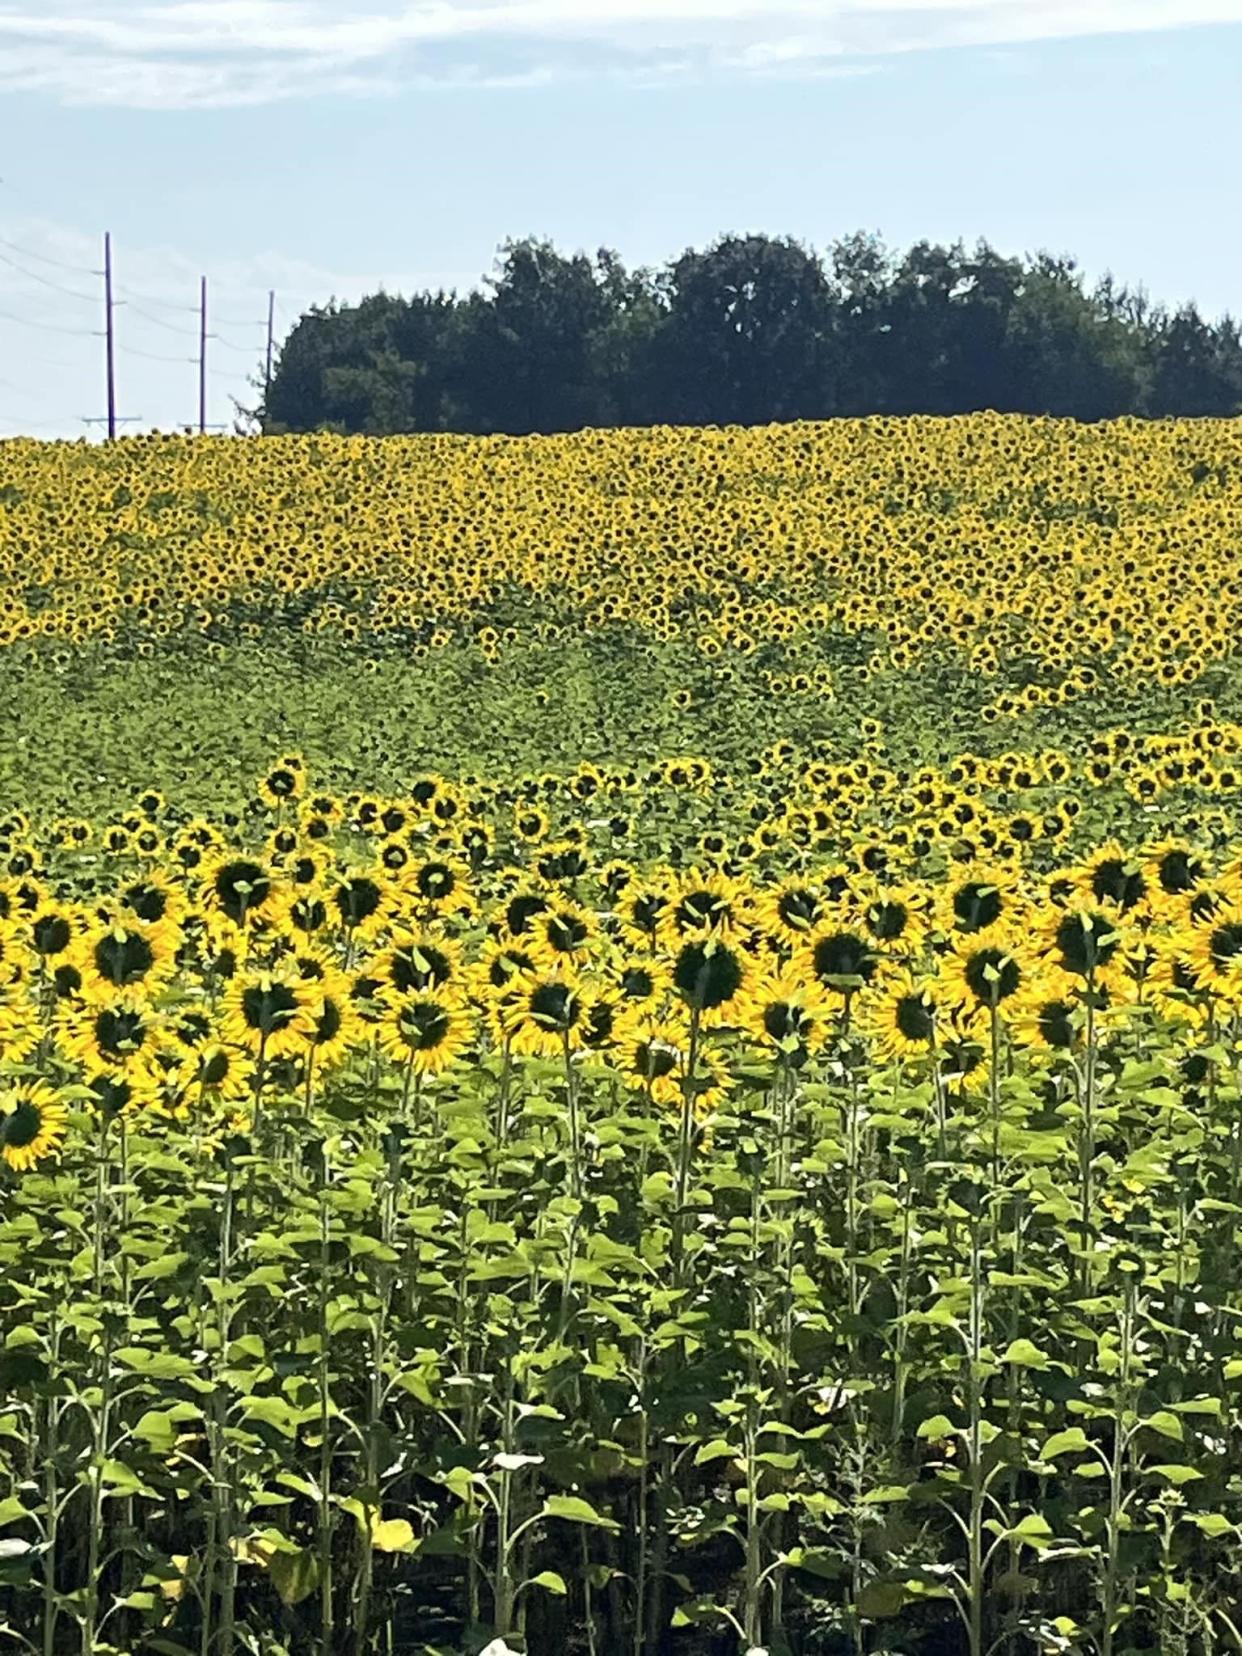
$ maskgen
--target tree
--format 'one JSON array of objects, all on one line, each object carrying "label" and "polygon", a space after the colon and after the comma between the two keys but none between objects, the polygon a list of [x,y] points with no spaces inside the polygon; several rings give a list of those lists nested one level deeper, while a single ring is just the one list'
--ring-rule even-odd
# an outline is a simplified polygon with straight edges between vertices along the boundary
[{"label": "tree", "polygon": [[822,262],[797,242],[754,235],[725,238],[703,253],[688,251],[670,267],[664,286],[668,313],[660,336],[664,405],[674,418],[692,423],[743,424],[824,417],[833,411],[830,378],[834,301]]},{"label": "tree", "polygon": [[1108,276],[1089,291],[1074,261],[1044,253],[1019,261],[981,241],[972,249],[920,241],[899,257],[874,236],[858,232],[835,243],[826,261],[794,240],[758,235],[724,237],[702,252],[689,249],[662,271],[628,271],[615,252],[564,255],[545,240],[506,242],[484,287],[462,299],[451,294],[373,295],[349,307],[332,302],[303,316],[281,348],[260,424],[263,431],[332,429],[369,433],[448,430],[521,434],[613,425],[673,422],[750,424],[848,414],[948,414],[985,409],[1101,419],[1121,414],[1232,415],[1242,410],[1242,340],[1232,319],[1212,325],[1190,304],[1170,314]]}]

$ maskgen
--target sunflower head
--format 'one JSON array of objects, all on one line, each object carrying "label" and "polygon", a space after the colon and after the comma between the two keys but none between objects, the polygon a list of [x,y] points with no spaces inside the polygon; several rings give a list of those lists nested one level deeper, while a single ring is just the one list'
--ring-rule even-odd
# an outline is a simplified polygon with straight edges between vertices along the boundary
[{"label": "sunflower head", "polygon": [[43,1082],[36,1081],[22,1084],[0,1096],[0,1158],[16,1172],[25,1172],[47,1157],[58,1153],[65,1138],[67,1111],[52,1089]]}]

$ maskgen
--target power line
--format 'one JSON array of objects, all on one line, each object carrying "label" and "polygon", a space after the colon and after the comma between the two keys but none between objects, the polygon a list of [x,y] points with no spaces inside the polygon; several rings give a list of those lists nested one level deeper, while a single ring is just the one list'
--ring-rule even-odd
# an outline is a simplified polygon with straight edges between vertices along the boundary
[{"label": "power line", "polygon": [[28,259],[80,275],[95,276],[98,272],[86,267],[64,261],[22,246],[0,237],[0,245]]},{"label": "power line", "polygon": [[0,318],[20,326],[30,327],[43,331],[72,336],[99,337],[99,330],[60,326],[14,315],[6,311],[0,311]]},{"label": "power line", "polygon": [[185,331],[184,327],[169,322],[150,313],[130,298],[122,297],[119,302],[124,304],[127,310],[142,317],[149,322],[170,332],[180,335],[184,335]]},{"label": "power line", "polygon": [[218,334],[212,334],[213,340],[227,349],[243,354],[252,355],[261,354],[261,346],[239,345],[226,339]]},{"label": "power line", "polygon": [[[144,293],[136,293],[127,287],[118,291],[120,300],[136,310],[140,307],[138,302],[144,305],[152,305],[159,309],[164,309],[197,316],[198,307],[163,299]],[[172,324],[161,324],[167,326]]]},{"label": "power line", "polygon": [[54,291],[91,304],[97,303],[96,296],[83,293],[46,277],[35,271],[27,269],[17,261],[0,251],[0,261],[27,277]]}]

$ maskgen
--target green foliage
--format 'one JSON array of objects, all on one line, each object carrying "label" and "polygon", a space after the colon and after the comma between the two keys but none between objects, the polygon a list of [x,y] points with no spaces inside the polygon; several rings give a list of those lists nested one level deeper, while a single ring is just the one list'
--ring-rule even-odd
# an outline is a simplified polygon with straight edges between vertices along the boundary
[{"label": "green foliage", "polygon": [[1089,290],[1073,261],[1042,253],[1026,261],[1004,257],[988,246],[917,244],[899,256],[868,235],[846,237],[823,258],[790,240],[755,235],[725,237],[703,251],[688,250],[660,272],[627,272],[615,252],[565,256],[544,240],[506,242],[485,291],[462,297],[425,293],[405,300],[384,294],[308,312],[286,339],[260,420],[268,431],[531,433],[630,424],[752,424],[880,413],[1031,412],[1096,420],[1122,415],[1233,415],[1242,405],[1242,342],[1231,319],[1210,325],[1191,305],[1170,314],[1108,279]]}]

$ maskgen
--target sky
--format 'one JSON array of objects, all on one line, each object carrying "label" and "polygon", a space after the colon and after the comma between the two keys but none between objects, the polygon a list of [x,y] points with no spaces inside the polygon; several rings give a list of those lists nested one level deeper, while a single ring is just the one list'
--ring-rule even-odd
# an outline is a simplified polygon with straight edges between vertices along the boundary
[{"label": "sky", "polygon": [[197,421],[200,277],[208,277],[208,423],[230,429],[262,365],[269,290],[276,290],[276,343],[309,305],[375,291],[477,286],[506,236],[547,235],[566,250],[615,247],[630,264],[657,264],[728,231],[791,234],[819,249],[855,229],[880,232],[890,244],[985,237],[1005,253],[1070,252],[1093,277],[1108,271],[1171,305],[1193,299],[1210,315],[1242,311],[1242,0],[0,0],[0,435],[98,437],[105,404],[101,236],[113,238],[118,409],[128,430],[182,428]]}]

